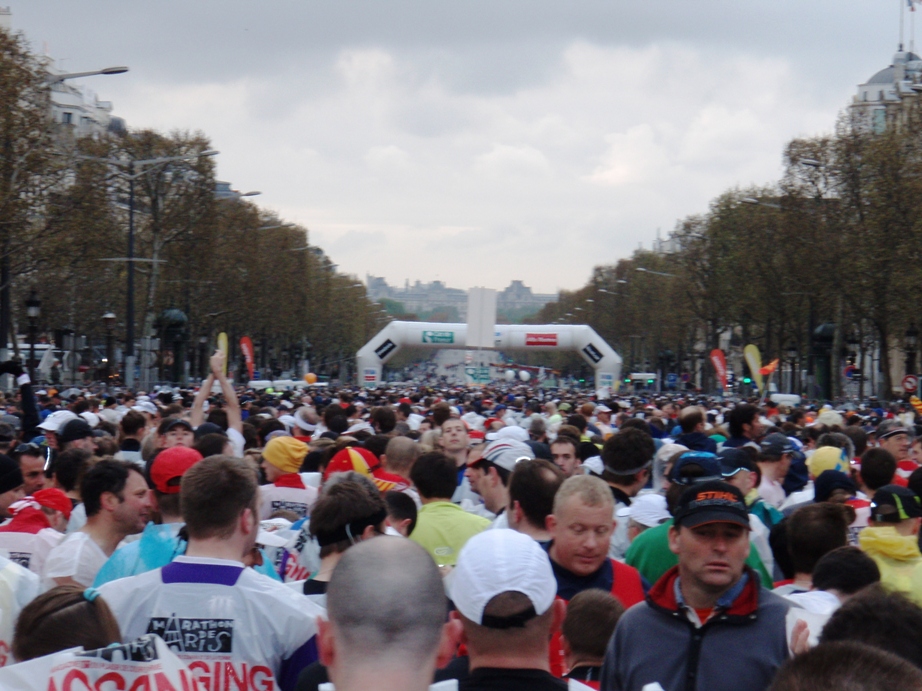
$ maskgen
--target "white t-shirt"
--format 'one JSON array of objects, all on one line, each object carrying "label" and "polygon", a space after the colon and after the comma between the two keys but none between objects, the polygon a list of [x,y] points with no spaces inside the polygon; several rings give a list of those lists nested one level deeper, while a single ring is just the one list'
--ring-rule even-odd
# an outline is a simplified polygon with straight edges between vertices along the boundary
[{"label": "white t-shirt", "polygon": [[39,589],[39,577],[27,569],[5,558],[0,555],[0,667],[13,663],[10,650],[16,621],[22,608],[38,595]]},{"label": "white t-shirt", "polygon": [[10,560],[28,569],[40,577],[43,572],[45,563],[48,555],[64,538],[63,534],[49,527],[41,530],[36,533],[16,532],[0,532],[0,548]]},{"label": "white t-shirt", "polygon": [[57,585],[52,579],[70,577],[79,584],[88,587],[92,586],[97,573],[106,561],[108,557],[89,535],[83,532],[76,532],[69,535],[52,550],[46,558],[42,584],[44,591]]},{"label": "white t-shirt", "polygon": [[214,689],[208,681],[235,677],[249,680],[250,688],[271,691],[280,687],[276,679],[284,679],[293,687],[299,670],[316,659],[316,617],[324,612],[304,596],[236,561],[180,556],[169,565],[140,575],[109,582],[98,589],[118,620],[123,639],[129,640],[148,632],[158,634],[202,682],[203,688]]},{"label": "white t-shirt", "polygon": [[758,488],[758,495],[768,504],[779,509],[785,500],[786,496],[781,484],[776,481],[773,481],[764,476]]},{"label": "white t-shirt", "polygon": [[310,486],[303,482],[303,478],[299,478],[302,482],[302,488],[275,484],[261,485],[260,490],[261,505],[260,512],[260,520],[267,520],[275,511],[282,510],[294,511],[300,519],[306,517],[318,497],[318,490],[314,487]]}]

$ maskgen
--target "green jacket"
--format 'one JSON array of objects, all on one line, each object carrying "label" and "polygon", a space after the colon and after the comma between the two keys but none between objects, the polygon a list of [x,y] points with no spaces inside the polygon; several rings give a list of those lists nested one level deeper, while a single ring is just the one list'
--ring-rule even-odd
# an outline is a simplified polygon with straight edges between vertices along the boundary
[{"label": "green jacket", "polygon": [[[628,549],[625,556],[625,562],[637,569],[648,583],[654,583],[667,571],[678,564],[678,557],[669,549],[668,540],[668,532],[673,523],[672,518],[658,526],[648,529],[636,537]],[[771,577],[765,568],[756,549],[751,549],[746,564],[753,568],[759,575],[764,586],[770,589],[773,584]]]}]

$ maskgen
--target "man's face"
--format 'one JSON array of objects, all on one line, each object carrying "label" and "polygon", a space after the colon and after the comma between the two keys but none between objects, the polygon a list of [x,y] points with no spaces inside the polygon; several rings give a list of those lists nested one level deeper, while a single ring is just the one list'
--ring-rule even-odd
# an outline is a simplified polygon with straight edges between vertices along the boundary
[{"label": "man's face", "polygon": [[763,433],[763,427],[758,417],[754,417],[751,423],[747,425],[743,424],[743,434],[747,439],[755,440],[761,437]]},{"label": "man's face", "polygon": [[597,571],[608,557],[610,540],[615,524],[612,516],[613,508],[611,504],[604,503],[597,506],[587,506],[579,496],[570,496],[559,508],[557,512],[548,517],[548,529],[554,541],[552,547],[554,560],[564,568],[580,576],[588,576]]},{"label": "man's face", "polygon": [[45,435],[45,442],[48,447],[52,449],[57,450],[58,446],[57,438],[55,433],[50,431],[46,431],[44,437]]},{"label": "man's face", "polygon": [[724,477],[724,481],[738,488],[745,497],[753,488],[756,476],[753,472],[744,469],[740,469],[730,477]]},{"label": "man's face", "polygon": [[468,478],[472,491],[481,496],[483,496],[480,486],[480,484],[484,479],[485,473],[482,467],[478,467],[469,465],[465,471],[465,476]]},{"label": "man's face", "polygon": [[551,446],[551,453],[553,461],[563,472],[566,477],[571,477],[576,471],[580,464],[580,462],[576,455],[576,451],[574,445],[569,443],[553,443]]},{"label": "man's face", "polygon": [[671,526],[669,533],[669,549],[679,557],[679,571],[681,578],[699,589],[712,594],[723,593],[740,579],[750,550],[749,530],[737,524],[720,522],[707,524],[691,528]]},{"label": "man's face", "polygon": [[778,477],[782,478],[786,476],[790,468],[793,457],[793,454],[789,453],[782,454],[780,462],[779,463],[779,473]]},{"label": "man's face", "polygon": [[176,425],[168,431],[162,438],[162,448],[166,449],[181,446],[191,448],[194,443],[194,433],[184,425]]},{"label": "man's face", "polygon": [[10,516],[9,509],[10,505],[21,499],[25,496],[24,490],[22,484],[18,487],[0,494],[0,518],[9,518]]},{"label": "man's face", "polygon": [[114,512],[113,516],[117,525],[128,534],[134,534],[142,531],[149,520],[152,503],[149,487],[140,473],[131,471],[121,494],[121,500]]},{"label": "man's face", "polygon": [[909,457],[910,445],[910,437],[906,434],[897,434],[884,439],[879,442],[880,447],[890,452],[897,461],[904,460]]},{"label": "man's face", "polygon": [[448,420],[442,426],[442,445],[445,451],[450,452],[456,452],[467,448],[469,444],[469,439],[467,431],[463,423],[459,420]]},{"label": "man's face", "polygon": [[603,424],[610,424],[611,414],[607,412],[599,411],[596,416],[598,421]]},{"label": "man's face", "polygon": [[26,495],[32,495],[37,491],[43,489],[45,485],[44,460],[41,456],[22,454],[19,459],[20,468],[24,479],[24,491]]},{"label": "man's face", "polygon": [[915,438],[911,446],[910,456],[913,461],[922,466],[922,438]]}]

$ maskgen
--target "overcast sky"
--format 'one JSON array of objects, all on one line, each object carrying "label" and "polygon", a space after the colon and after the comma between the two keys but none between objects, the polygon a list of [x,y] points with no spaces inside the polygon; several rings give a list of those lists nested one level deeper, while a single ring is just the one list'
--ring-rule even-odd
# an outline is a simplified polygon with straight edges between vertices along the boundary
[{"label": "overcast sky", "polygon": [[311,242],[320,245],[345,272],[385,276],[391,284],[439,279],[454,287],[505,287],[512,278],[522,279],[538,293],[583,286],[595,264],[614,262],[671,230],[681,217],[705,211],[710,200],[731,186],[768,183],[780,177],[782,146],[793,137],[828,132],[860,83],[890,63],[897,44],[900,0],[662,0],[653,3],[634,0],[159,0],[152,2],[100,0],[3,0],[13,9],[13,26],[70,71],[125,64],[129,74],[86,80],[133,128],[202,130],[219,150],[218,175],[240,191],[261,190],[257,203],[309,228]]}]

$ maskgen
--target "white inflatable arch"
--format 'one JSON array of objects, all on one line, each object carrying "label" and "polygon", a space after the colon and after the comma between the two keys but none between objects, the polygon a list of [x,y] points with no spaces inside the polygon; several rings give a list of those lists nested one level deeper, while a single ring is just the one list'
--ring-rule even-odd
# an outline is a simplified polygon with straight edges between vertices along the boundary
[{"label": "white inflatable arch", "polygon": [[[575,351],[594,369],[596,389],[607,387],[614,391],[621,376],[622,358],[588,325],[496,325],[493,350],[556,351]],[[357,352],[357,375],[359,384],[368,387],[376,387],[381,381],[383,367],[402,347],[467,349],[466,338],[467,324],[392,321]]]}]

